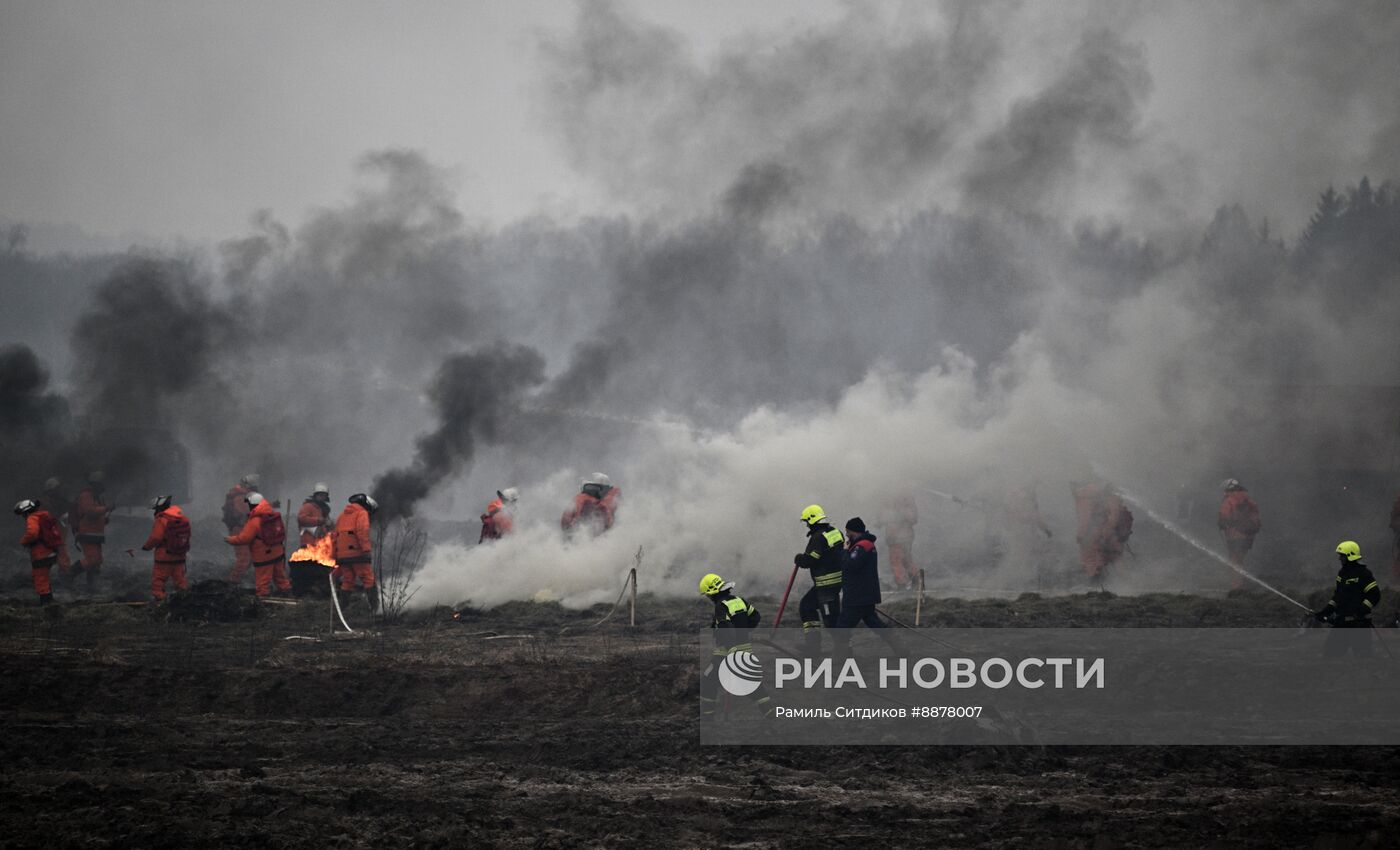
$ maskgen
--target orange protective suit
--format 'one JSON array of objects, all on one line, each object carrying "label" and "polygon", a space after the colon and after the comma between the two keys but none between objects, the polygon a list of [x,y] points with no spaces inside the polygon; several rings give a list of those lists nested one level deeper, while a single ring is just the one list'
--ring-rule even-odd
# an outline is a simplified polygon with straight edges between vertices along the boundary
[{"label": "orange protective suit", "polygon": [[297,520],[300,537],[300,543],[303,548],[311,546],[331,531],[329,526],[330,514],[330,507],[328,503],[312,498],[307,498],[297,512]]},{"label": "orange protective suit", "polygon": [[[235,485],[227,492],[223,508],[223,522],[231,535],[238,534],[246,524],[250,511],[245,497],[254,490],[240,483]],[[239,584],[252,564],[251,545],[234,545],[234,564],[229,577],[230,583]]]},{"label": "orange protective suit", "polygon": [[[1261,528],[1259,508],[1243,487],[1237,487],[1225,492],[1218,510],[1217,523],[1225,541],[1230,562],[1243,568],[1245,558]],[[1243,588],[1243,579],[1237,576],[1233,587]]]},{"label": "orange protective suit", "polygon": [[1076,539],[1079,545],[1081,562],[1085,575],[1091,578],[1098,578],[1120,558],[1132,533],[1133,516],[1119,496],[1102,485],[1090,483],[1072,486],[1078,521]]},{"label": "orange protective suit", "polygon": [[98,572],[103,564],[103,545],[105,541],[105,531],[108,521],[108,510],[100,493],[90,484],[81,490],[71,509],[71,523],[82,553],[80,568],[87,571],[90,577]]},{"label": "orange protective suit", "polygon": [[354,591],[358,582],[366,591],[375,586],[372,564],[372,544],[369,513],[363,506],[350,502],[337,519],[335,530],[334,554],[340,573],[342,591]]},{"label": "orange protective suit", "polygon": [[490,502],[486,511],[481,517],[482,527],[478,542],[499,539],[513,532],[513,519],[502,498],[498,497]]},{"label": "orange protective suit", "polygon": [[912,493],[906,493],[895,497],[890,503],[888,510],[889,514],[884,523],[883,541],[890,563],[892,578],[897,588],[913,588],[916,583],[917,568],[912,560],[912,549],[918,517],[917,504]]},{"label": "orange protective suit", "polygon": [[585,491],[576,495],[571,506],[561,517],[561,527],[567,533],[572,533],[577,527],[590,528],[595,534],[610,530],[615,522],[617,506],[620,499],[620,488],[610,486],[601,496]]},{"label": "orange protective suit", "polygon": [[60,525],[55,517],[47,511],[40,509],[31,512],[25,516],[25,530],[19,543],[30,551],[33,587],[43,602],[51,597],[50,571],[55,564],[68,568],[68,556]]},{"label": "orange protective suit", "polygon": [[[286,571],[285,532],[280,513],[268,501],[263,501],[251,510],[247,521],[240,532],[225,538],[227,542],[235,546],[249,546],[254,570],[256,595],[262,597],[269,596],[273,583],[281,591],[291,591],[291,585]],[[276,533],[276,528],[282,528],[281,533]]]},{"label": "orange protective suit", "polygon": [[142,547],[144,551],[154,551],[154,559],[151,588],[153,599],[162,600],[166,598],[166,584],[172,580],[177,590],[187,590],[186,562],[191,532],[190,523],[178,506],[172,505],[156,514],[152,530]]}]

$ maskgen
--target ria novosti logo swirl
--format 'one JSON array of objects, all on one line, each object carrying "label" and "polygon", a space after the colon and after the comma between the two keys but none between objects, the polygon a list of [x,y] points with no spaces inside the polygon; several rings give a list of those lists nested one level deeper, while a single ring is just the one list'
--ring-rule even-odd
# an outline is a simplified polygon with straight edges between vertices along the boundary
[{"label": "ria novosti logo swirl", "polygon": [[751,652],[742,650],[723,656],[718,671],[719,681],[725,691],[735,696],[747,696],[755,692],[761,685],[762,670],[760,660]]}]

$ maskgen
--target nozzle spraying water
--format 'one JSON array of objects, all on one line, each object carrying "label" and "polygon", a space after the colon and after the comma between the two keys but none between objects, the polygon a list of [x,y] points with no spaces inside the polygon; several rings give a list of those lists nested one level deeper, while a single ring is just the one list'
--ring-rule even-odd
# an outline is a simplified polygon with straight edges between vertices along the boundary
[{"label": "nozzle spraying water", "polygon": [[[1279,590],[1208,547],[1189,533],[1155,511],[1140,498],[1115,484],[1113,489],[1121,498],[1145,514],[1156,523],[1196,549],[1214,559],[1243,577],[1286,600],[1305,611],[1312,611],[1309,607]],[[1095,464],[1095,473],[1108,480],[1114,480],[1101,472]]]}]

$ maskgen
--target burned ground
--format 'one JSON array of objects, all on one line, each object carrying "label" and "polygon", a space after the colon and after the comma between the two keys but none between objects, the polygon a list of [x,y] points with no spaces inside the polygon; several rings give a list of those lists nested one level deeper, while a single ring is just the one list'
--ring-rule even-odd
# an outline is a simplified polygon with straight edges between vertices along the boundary
[{"label": "burned ground", "polygon": [[[449,608],[417,613],[403,623],[332,638],[325,602],[260,606],[255,619],[224,623],[170,621],[166,611],[108,602],[66,604],[61,616],[45,616],[19,596],[0,606],[3,741],[0,798],[6,846],[501,847],[805,847],[857,841],[890,846],[1061,847],[1394,847],[1400,823],[1400,752],[1386,748],[871,747],[715,748],[698,745],[694,627],[704,617],[701,604],[641,597],[639,627],[627,628],[621,614],[594,628],[608,606],[577,612],[553,604],[515,603],[453,619]],[[1129,598],[1102,595],[986,601],[939,600],[925,607],[923,622],[938,625],[1293,626],[1298,620],[1277,597],[1245,593],[1221,599],[1163,595]],[[912,618],[912,600],[888,605],[899,618]],[[351,622],[373,622],[358,605]]]}]

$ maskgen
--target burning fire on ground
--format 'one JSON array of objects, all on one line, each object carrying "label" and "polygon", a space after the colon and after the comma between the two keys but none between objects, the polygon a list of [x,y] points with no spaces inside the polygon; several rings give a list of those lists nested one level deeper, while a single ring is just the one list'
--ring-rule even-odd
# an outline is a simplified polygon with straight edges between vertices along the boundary
[{"label": "burning fire on ground", "polygon": [[303,547],[295,551],[288,559],[292,562],[316,562],[328,567],[335,567],[336,563],[333,554],[333,535],[326,535],[313,543],[312,545]]}]

